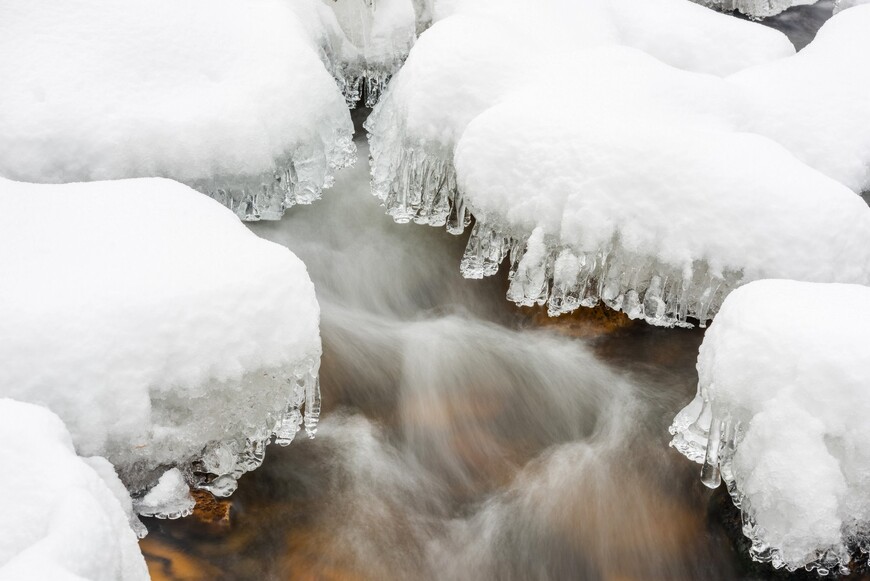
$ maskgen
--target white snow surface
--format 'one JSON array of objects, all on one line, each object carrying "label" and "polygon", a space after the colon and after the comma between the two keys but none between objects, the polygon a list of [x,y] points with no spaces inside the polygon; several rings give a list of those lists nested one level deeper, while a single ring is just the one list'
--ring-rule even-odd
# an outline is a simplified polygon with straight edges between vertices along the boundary
[{"label": "white snow surface", "polygon": [[0,463],[4,468],[0,489],[4,504],[0,548],[0,580],[15,581],[42,579],[56,581],[136,581],[149,579],[144,559],[138,547],[137,536],[128,524],[130,499],[111,466],[103,457],[83,458],[76,455],[69,432],[57,416],[43,407],[3,398],[0,402]]},{"label": "white snow surface", "polygon": [[[320,29],[313,29],[312,1],[256,0],[192,0],[180,3],[169,0],[134,0],[118,4],[93,0],[72,0],[61,3],[0,1],[0,175],[15,180],[52,183],[155,176],[175,178],[221,198],[236,198],[231,205],[241,216],[277,218],[285,205],[308,203],[330,184],[332,171],[353,161],[352,126],[342,95],[321,59]],[[274,199],[258,201],[264,187]]]},{"label": "white snow surface", "polygon": [[[728,291],[749,280],[780,277],[823,282],[870,283],[870,211],[856,194],[870,187],[870,76],[856,73],[870,67],[870,7],[855,7],[833,18],[810,46],[797,55],[785,36],[764,26],[715,12],[684,0],[616,3],[512,0],[501,2],[458,0],[440,6],[439,21],[423,35],[366,126],[372,135],[373,188],[398,222],[413,220],[460,232],[469,212],[478,220],[462,268],[467,277],[493,274],[506,253],[512,257],[512,300],[524,305],[549,301],[551,315],[604,301],[613,307],[656,324],[684,324],[687,317],[710,318]],[[531,234],[542,247],[527,259]]]},{"label": "white snow surface", "polygon": [[[228,473],[238,468],[226,456],[247,442],[266,440],[289,408],[301,404],[293,390],[298,382],[316,376],[320,355],[319,308],[304,264],[285,248],[254,236],[232,213],[213,200],[169,179],[155,178],[58,185],[24,184],[0,178],[0,205],[10,210],[0,213],[0,361],[0,396],[45,405],[65,420],[79,454],[107,456],[133,493],[144,491],[168,466],[190,470],[190,464],[217,446]],[[37,202],[43,207],[39,213],[25,211]]]},{"label": "white snow surface", "polygon": [[[867,449],[870,427],[866,419],[870,413],[870,357],[863,331],[870,325],[870,288],[858,285],[820,284],[780,280],[755,281],[731,293],[705,336],[698,358],[699,388],[697,399],[678,415],[673,426],[674,446],[693,460],[708,463],[705,469],[720,470],[733,496],[741,505],[755,557],[792,569],[807,565],[835,571],[849,562],[849,544],[867,546],[870,521],[870,453]],[[709,433],[722,424],[722,439]],[[710,484],[719,484],[717,475]]]}]

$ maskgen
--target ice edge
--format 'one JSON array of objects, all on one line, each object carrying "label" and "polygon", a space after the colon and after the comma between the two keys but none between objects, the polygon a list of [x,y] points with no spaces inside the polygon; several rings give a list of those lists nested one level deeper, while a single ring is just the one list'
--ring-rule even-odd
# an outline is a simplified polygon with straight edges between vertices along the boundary
[{"label": "ice edge", "polygon": [[412,222],[438,227],[445,226],[450,234],[460,235],[468,225],[474,224],[460,267],[464,278],[481,278],[495,274],[506,257],[510,257],[508,299],[520,306],[547,305],[550,317],[569,313],[580,307],[593,307],[600,302],[635,319],[642,319],[652,325],[668,327],[693,327],[687,319],[696,318],[702,327],[716,314],[726,295],[744,281],[740,271],[714,272],[705,261],[695,261],[690,269],[681,269],[625,249],[617,236],[594,252],[578,253],[556,241],[533,235],[518,235],[469,207],[458,188],[451,155],[443,150],[433,154],[424,146],[386,144],[371,128],[381,123],[376,118],[366,125],[372,145],[372,193],[380,199],[388,214],[398,223]]}]

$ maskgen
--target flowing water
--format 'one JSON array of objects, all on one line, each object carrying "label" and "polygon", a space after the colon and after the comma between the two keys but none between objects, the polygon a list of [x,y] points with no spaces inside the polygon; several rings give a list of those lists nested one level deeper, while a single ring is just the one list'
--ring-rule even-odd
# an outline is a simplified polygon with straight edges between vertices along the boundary
[{"label": "flowing water", "polygon": [[698,468],[669,448],[667,428],[675,413],[695,395],[694,363],[702,331],[656,329],[598,310],[548,322],[541,312],[516,308],[506,301],[504,274],[482,281],[463,280],[457,272],[465,241],[440,229],[392,223],[368,191],[367,148],[361,137],[358,167],[340,173],[337,185],[312,207],[297,207],[281,222],[252,224],[256,234],[289,247],[307,263],[322,309],[324,417],[316,440],[298,440],[287,448],[269,447],[263,467],[243,477],[232,501],[215,506],[212,520],[148,521],[150,535],[141,543],[154,579],[378,579],[595,579],[738,579],[767,577],[769,569],[752,567],[742,555],[735,515],[725,494],[709,492],[699,481]]}]

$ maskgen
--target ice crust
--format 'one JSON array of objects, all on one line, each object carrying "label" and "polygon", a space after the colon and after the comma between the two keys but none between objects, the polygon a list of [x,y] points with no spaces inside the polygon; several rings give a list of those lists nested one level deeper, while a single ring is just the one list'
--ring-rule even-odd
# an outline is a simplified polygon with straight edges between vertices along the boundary
[{"label": "ice crust", "polygon": [[129,518],[143,528],[130,511],[130,498],[111,466],[103,457],[83,458],[76,455],[69,432],[57,416],[43,407],[2,398],[0,402],[0,463],[4,468],[0,489],[4,504],[0,540],[0,580],[11,581],[38,579],[57,581],[136,581],[149,579],[148,571],[137,543],[137,536],[129,524]]},{"label": "ice crust", "polygon": [[[870,169],[868,89],[841,94],[844,86],[862,90],[868,76],[847,73],[870,56],[860,31],[870,29],[870,11],[848,10],[829,23],[812,46],[798,55],[781,33],[682,1],[603,3],[553,0],[537,3],[456,0],[422,36],[367,124],[371,142],[373,191],[396,221],[445,226],[456,235],[476,221],[460,268],[470,279],[495,274],[505,256],[511,260],[509,299],[522,305],[547,303],[551,316],[600,302],[657,325],[689,325],[688,319],[709,320],[730,290],[753,279],[779,277],[824,282],[867,283],[870,261],[870,213],[856,193],[870,187],[863,175]],[[799,83],[823,102],[843,102],[825,109],[826,124],[813,127],[802,95],[788,99]],[[787,76],[790,87],[761,98],[766,86],[752,78]],[[824,88],[812,78],[819,73],[831,82]],[[841,61],[822,72],[830,59]]]},{"label": "ice crust", "polygon": [[[177,468],[189,484],[225,497],[235,489],[238,476],[262,463],[264,448],[273,435],[280,444],[289,444],[301,424],[313,436],[319,412],[319,308],[304,264],[287,249],[255,237],[229,210],[184,185],[162,178],[56,185],[23,184],[0,178],[0,203],[6,208],[25,208],[38,200],[40,213],[13,211],[0,213],[0,321],[0,396],[45,405],[65,420],[79,454],[105,456],[115,465],[122,480],[137,499],[147,492],[169,468]],[[171,516],[180,511],[169,502],[165,509],[150,503],[147,514]]]},{"label": "ice crust", "polygon": [[754,19],[761,19],[776,15],[794,6],[807,5],[814,4],[818,0],[692,0],[702,5],[722,11],[736,11],[746,15]]},{"label": "ice crust", "polygon": [[[290,205],[311,203],[332,183],[334,170],[354,162],[353,129],[343,96],[324,64],[315,7],[330,12],[317,0],[251,0],[193,0],[182,3],[165,0],[139,0],[110,4],[96,0],[72,0],[59,4],[0,0],[0,80],[0,176],[22,181],[53,183],[139,177],[168,177],[187,183],[221,201],[244,220],[277,219]],[[39,213],[43,207],[34,200],[27,211]]]},{"label": "ice crust", "polygon": [[724,481],[743,517],[743,532],[752,542],[751,557],[778,567],[815,569],[821,574],[847,571],[853,558],[870,547],[870,459],[867,449],[868,431],[870,358],[863,332],[870,323],[870,288],[858,285],[820,284],[778,280],[752,282],[730,294],[707,332],[698,357],[699,388],[695,400],[678,414],[670,430],[674,437],[671,445],[690,459],[703,465],[701,477],[712,488]]}]

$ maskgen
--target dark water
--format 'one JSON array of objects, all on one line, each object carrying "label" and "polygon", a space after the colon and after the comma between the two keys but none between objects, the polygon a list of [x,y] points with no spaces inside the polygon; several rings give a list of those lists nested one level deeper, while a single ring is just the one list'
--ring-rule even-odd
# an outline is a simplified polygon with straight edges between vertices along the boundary
[{"label": "dark water", "polygon": [[[534,311],[517,309],[504,300],[505,280],[467,281],[457,273],[465,237],[454,238],[441,229],[393,225],[368,191],[368,167],[362,160],[356,169],[340,173],[337,186],[314,206],[296,208],[282,222],[251,225],[256,234],[288,246],[306,262],[317,288],[322,311],[324,417],[316,440],[299,440],[286,449],[270,446],[264,466],[242,478],[238,492],[215,511],[226,520],[149,521],[150,536],[142,543],[154,579],[480,579],[705,580],[762,578],[771,575],[767,568],[754,568],[741,556],[733,509],[722,493],[711,493],[699,483],[698,468],[667,447],[667,428],[675,413],[695,395],[694,363],[702,331],[657,329],[600,311],[554,322]],[[359,141],[361,160],[367,157],[364,141]]]}]

